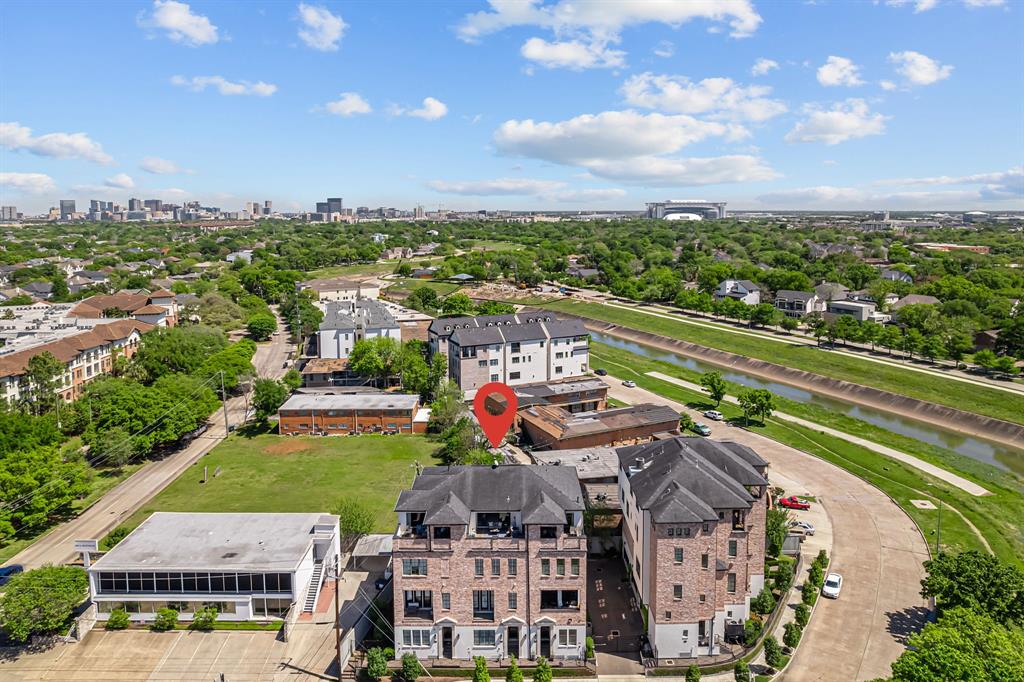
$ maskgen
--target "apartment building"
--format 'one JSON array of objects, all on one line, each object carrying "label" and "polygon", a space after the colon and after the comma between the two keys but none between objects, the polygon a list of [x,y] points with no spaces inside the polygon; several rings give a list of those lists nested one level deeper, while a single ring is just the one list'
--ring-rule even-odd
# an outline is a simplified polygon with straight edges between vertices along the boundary
[{"label": "apartment building", "polygon": [[116,353],[130,359],[138,349],[143,334],[154,326],[134,319],[124,319],[96,325],[92,329],[33,346],[27,349],[0,355],[0,399],[4,399],[11,405],[18,403],[30,388],[27,376],[28,363],[31,358],[48,351],[66,367],[57,390],[61,398],[68,403],[79,398],[86,384],[111,371]]},{"label": "apartment building", "polygon": [[362,299],[379,299],[380,287],[375,284],[347,280],[340,278],[321,278],[306,281],[297,285],[300,291],[309,290],[315,292],[319,301],[354,301]]},{"label": "apartment building", "polygon": [[389,337],[401,342],[401,328],[393,315],[380,301],[359,299],[328,302],[325,315],[319,327],[318,336],[319,357],[344,359],[350,355],[357,341],[381,337]]},{"label": "apartment building", "polygon": [[333,567],[339,555],[339,519],[336,515],[313,513],[184,513],[156,512],[87,569],[91,599],[97,607],[97,618],[105,622],[113,610],[124,609],[133,621],[152,621],[160,608],[175,608],[181,620],[190,621],[197,609],[212,606],[218,610],[218,620],[233,621],[284,619],[293,604],[304,612],[313,611],[327,567]]},{"label": "apartment building", "polygon": [[398,526],[393,545],[395,650],[397,657],[410,652],[422,659],[466,660],[479,656],[489,659],[581,659],[585,652],[586,623],[587,545],[583,521],[584,501],[576,471],[571,467],[531,466],[462,466],[426,468],[414,481],[412,488],[402,492],[397,503]]},{"label": "apartment building", "polygon": [[362,433],[425,433],[429,419],[430,409],[421,407],[418,395],[379,392],[375,393],[321,394],[293,394],[278,410],[279,433],[283,435],[342,435]]},{"label": "apartment building", "polygon": [[447,353],[449,377],[465,391],[474,390],[489,382],[502,382],[511,386],[561,381],[586,375],[589,364],[589,335],[581,321],[573,319],[561,319],[546,313],[524,315],[483,316],[472,318],[445,318],[433,321],[428,330],[428,343],[432,353]]},{"label": "apartment building", "polygon": [[618,484],[623,516],[623,555],[631,569],[632,584],[641,602],[649,609],[647,633],[657,658],[666,659],[716,655],[724,638],[739,636],[750,613],[749,602],[764,587],[765,523],[769,500],[767,473],[768,463],[750,448],[736,443],[684,437],[617,449],[619,461]]},{"label": "apartment building", "polygon": [[157,326],[175,326],[178,322],[178,307],[174,292],[163,290],[150,293],[143,290],[135,292],[123,291],[108,295],[96,295],[82,300],[68,313],[69,317],[92,319],[129,318]]}]

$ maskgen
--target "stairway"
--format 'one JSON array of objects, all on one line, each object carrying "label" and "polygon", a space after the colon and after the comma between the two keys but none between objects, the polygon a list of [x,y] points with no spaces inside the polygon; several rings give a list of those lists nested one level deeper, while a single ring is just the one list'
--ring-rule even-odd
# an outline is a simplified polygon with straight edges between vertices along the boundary
[{"label": "stairway", "polygon": [[313,613],[318,595],[324,569],[324,562],[317,562],[312,573],[303,608],[302,613]]}]

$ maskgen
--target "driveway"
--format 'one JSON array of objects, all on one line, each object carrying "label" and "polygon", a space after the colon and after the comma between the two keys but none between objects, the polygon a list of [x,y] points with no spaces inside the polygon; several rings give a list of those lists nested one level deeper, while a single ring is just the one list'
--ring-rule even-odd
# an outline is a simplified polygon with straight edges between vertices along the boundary
[{"label": "driveway", "polygon": [[609,558],[589,558],[587,568],[588,581],[587,594],[588,613],[591,623],[599,675],[612,675],[642,674],[643,669],[639,661],[640,637],[643,633],[643,622],[621,559],[617,556]]},{"label": "driveway", "polygon": [[[770,462],[769,478],[783,485],[788,493],[814,495],[832,522],[832,561],[830,569],[844,575],[843,593],[839,600],[821,600],[785,677],[786,682],[864,680],[890,676],[890,664],[904,651],[906,635],[924,626],[928,606],[918,593],[924,573],[922,562],[929,558],[927,546],[913,521],[885,494],[854,475],[819,458],[738,427],[712,421],[712,438],[735,441],[753,448]],[[632,404],[647,402],[666,405],[702,420],[696,412],[642,388],[625,389],[619,379],[607,376],[610,397]],[[816,536],[812,540],[822,542],[826,538]]]}]

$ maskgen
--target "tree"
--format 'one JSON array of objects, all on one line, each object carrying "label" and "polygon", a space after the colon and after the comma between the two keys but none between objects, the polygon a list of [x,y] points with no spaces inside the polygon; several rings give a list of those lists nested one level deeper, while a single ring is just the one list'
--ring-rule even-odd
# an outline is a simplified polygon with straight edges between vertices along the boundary
[{"label": "tree", "polygon": [[455,293],[446,297],[441,303],[441,312],[443,316],[467,316],[473,314],[475,307],[469,296],[463,293]]},{"label": "tree", "polygon": [[505,682],[523,682],[524,678],[522,670],[518,665],[517,660],[515,656],[510,656],[509,664],[505,676]]},{"label": "tree", "polygon": [[118,630],[127,629],[131,623],[129,614],[122,608],[118,608],[111,611],[105,624],[105,629],[110,630]]},{"label": "tree", "polygon": [[476,315],[507,315],[515,313],[515,307],[511,304],[495,301],[485,301],[476,306]]},{"label": "tree", "polygon": [[468,417],[462,417],[440,434],[440,438],[443,444],[436,454],[439,460],[444,464],[448,465],[467,464],[476,444],[476,432],[472,422]]},{"label": "tree", "polygon": [[288,399],[289,389],[282,381],[266,378],[259,378],[254,381],[253,400],[253,405],[258,422],[265,424],[270,416],[275,414],[280,406]]},{"label": "tree", "polygon": [[47,350],[28,359],[25,377],[28,389],[28,402],[32,413],[38,415],[45,414],[52,410],[59,399],[58,390],[62,385],[66,366]]},{"label": "tree", "polygon": [[744,412],[744,416],[748,423],[750,415],[758,415],[760,423],[764,424],[766,419],[771,416],[774,409],[774,395],[766,389],[750,389],[741,393],[738,397],[739,403]]},{"label": "tree", "polygon": [[193,618],[189,626],[190,630],[207,631],[212,630],[216,621],[218,615],[218,611],[215,607],[207,606],[196,610],[193,615]]},{"label": "tree", "polygon": [[809,580],[804,582],[801,588],[801,602],[809,606],[813,606],[817,599],[818,595],[818,587]]},{"label": "tree", "polygon": [[700,682],[701,678],[701,673],[699,667],[695,664],[691,664],[687,669],[685,677],[685,682]]},{"label": "tree", "polygon": [[994,556],[973,550],[957,554],[941,553],[934,558],[924,562],[927,575],[922,581],[921,595],[926,598],[933,597],[940,611],[961,607],[973,608],[983,612],[1000,622],[1010,622],[1024,625],[1024,572],[1015,566],[1004,563]]},{"label": "tree", "polygon": [[997,338],[995,349],[1001,354],[1012,356],[1020,359],[1024,359],[1024,312],[1019,312],[1016,316],[1007,321],[1003,326]]},{"label": "tree", "polygon": [[127,526],[118,526],[105,536],[100,544],[101,549],[105,552],[109,551],[128,535],[130,531]]},{"label": "tree", "polygon": [[422,667],[416,655],[412,652],[404,654],[401,658],[401,677],[408,682],[416,682],[419,676]]},{"label": "tree", "polygon": [[491,678],[489,672],[486,659],[481,656],[476,656],[474,660],[475,667],[472,678],[472,682],[490,682]]},{"label": "tree", "polygon": [[468,412],[462,391],[457,384],[448,380],[439,387],[434,401],[430,404],[431,412],[427,428],[433,433],[442,433],[448,429]]},{"label": "tree", "polygon": [[220,330],[204,326],[179,326],[175,327],[158,327],[144,334],[138,350],[132,360],[132,364],[145,383],[150,383],[166,374],[178,373],[191,374],[197,372],[207,359],[226,348],[228,344],[226,336]]},{"label": "tree", "polygon": [[380,679],[388,674],[387,660],[382,649],[378,647],[373,647],[367,653],[367,673],[371,679]]},{"label": "tree", "polygon": [[932,362],[936,359],[944,355],[944,347],[941,340],[937,337],[933,336],[927,336],[924,340],[919,350],[921,356]]},{"label": "tree", "polygon": [[983,369],[988,373],[994,368],[997,360],[996,354],[992,350],[984,349],[975,353],[973,357],[974,364]]},{"label": "tree", "polygon": [[154,631],[169,631],[176,628],[179,614],[177,610],[167,607],[158,610],[155,615],[154,621],[150,628]]},{"label": "tree", "polygon": [[780,562],[777,568],[773,583],[776,590],[782,594],[789,590],[792,585],[794,575],[792,565],[788,562]]},{"label": "tree", "polygon": [[119,472],[129,462],[134,454],[132,436],[122,426],[114,426],[98,432],[93,439],[90,447],[89,456],[92,461],[115,468]]},{"label": "tree", "polygon": [[72,566],[52,566],[48,565],[15,575],[10,579],[0,600],[0,626],[14,641],[25,642],[32,634],[49,634],[65,628],[75,608],[86,599],[88,591],[88,577],[81,568]]},{"label": "tree", "polygon": [[533,682],[552,682],[553,674],[550,664],[546,657],[541,656],[537,659],[537,663],[533,677]]},{"label": "tree", "polygon": [[201,296],[195,307],[195,312],[202,324],[211,327],[215,327],[224,331],[230,331],[241,328],[245,322],[245,312],[243,308],[229,298],[219,293],[209,292]]},{"label": "tree", "polygon": [[999,356],[996,360],[994,367],[995,371],[1008,376],[1012,376],[1019,373],[1015,359],[1009,356]]},{"label": "tree", "polygon": [[277,328],[277,320],[271,313],[260,313],[251,316],[247,323],[247,331],[251,338],[257,341],[264,341],[270,338],[273,333]]},{"label": "tree", "polygon": [[751,647],[755,644],[763,629],[763,622],[757,618],[750,618],[745,621],[744,626],[744,641],[746,646]]},{"label": "tree", "polygon": [[803,627],[809,622],[810,610],[806,604],[800,603],[795,606],[794,613],[796,622]]},{"label": "tree", "polygon": [[0,453],[0,500],[5,504],[0,504],[0,545],[7,543],[13,535],[23,530],[37,529],[49,524],[54,513],[90,492],[91,471],[80,452],[63,452],[57,446],[36,446],[22,450],[15,449]]},{"label": "tree", "polygon": [[302,380],[301,376],[297,370],[291,367],[282,378],[282,382],[287,386],[289,390],[293,391],[299,388],[302,384]]},{"label": "tree", "polygon": [[797,622],[791,622],[784,625],[784,630],[783,643],[790,648],[795,648],[799,643],[802,631],[802,627]]},{"label": "tree", "polygon": [[200,368],[196,371],[196,375],[205,378],[219,377],[226,390],[232,390],[236,388],[244,377],[251,377],[255,372],[251,362],[256,350],[256,344],[251,339],[242,339],[222,350],[215,353],[207,358]]},{"label": "tree", "polygon": [[680,413],[679,426],[679,430],[684,433],[688,431],[694,427],[695,423],[692,417],[687,413]]},{"label": "tree", "polygon": [[702,374],[699,380],[700,383],[708,393],[710,398],[715,401],[716,408],[720,404],[721,400],[725,397],[727,389],[726,384],[719,371],[713,371]]},{"label": "tree", "polygon": [[340,534],[345,548],[352,546],[362,536],[372,532],[375,525],[375,518],[370,509],[356,499],[349,497],[343,497],[336,504],[331,512],[339,517]]},{"label": "tree", "polygon": [[767,303],[763,303],[752,307],[749,319],[752,326],[766,326],[771,325],[776,318],[777,311],[773,304]]},{"label": "tree", "polygon": [[733,669],[734,677],[735,682],[751,682],[751,675],[749,666],[746,662],[741,660],[736,663]]},{"label": "tree", "polygon": [[764,646],[765,660],[769,666],[776,669],[781,668],[785,660],[780,646],[774,636],[770,635],[764,639]]},{"label": "tree", "polygon": [[762,616],[770,613],[775,608],[775,599],[770,589],[766,586],[760,592],[750,603],[750,607],[753,612]]},{"label": "tree", "polygon": [[788,316],[783,316],[780,321],[780,325],[786,332],[791,332],[797,329],[799,325],[799,322],[796,318]]},{"label": "tree", "polygon": [[404,303],[410,307],[430,314],[434,314],[440,306],[440,302],[436,290],[427,286],[421,286],[413,289],[405,300]]},{"label": "tree", "polygon": [[990,680],[1024,680],[1024,632],[1019,627],[1003,625],[988,615],[969,608],[956,607],[946,610],[936,622],[926,624],[921,632],[911,635],[908,642],[908,649],[891,665],[894,681],[899,682],[930,682],[934,680],[958,680],[983,682]]},{"label": "tree", "polygon": [[898,327],[894,326],[884,326],[879,335],[878,343],[888,350],[890,356],[893,349],[899,347],[902,339],[902,335]]},{"label": "tree", "polygon": [[386,387],[391,376],[397,375],[401,366],[401,347],[395,339],[388,337],[377,337],[370,339],[359,340],[355,343],[349,357],[349,368],[362,376],[370,378]]},{"label": "tree", "polygon": [[789,513],[785,508],[775,507],[767,510],[766,521],[766,548],[771,556],[778,557],[781,552],[788,530]]}]

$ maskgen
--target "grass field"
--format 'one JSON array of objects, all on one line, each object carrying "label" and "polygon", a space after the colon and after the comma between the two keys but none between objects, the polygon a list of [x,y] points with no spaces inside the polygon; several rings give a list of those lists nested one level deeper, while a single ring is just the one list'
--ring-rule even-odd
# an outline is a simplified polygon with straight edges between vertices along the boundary
[{"label": "grass field", "polygon": [[[392,532],[397,522],[393,509],[399,492],[413,482],[416,461],[425,466],[433,464],[432,453],[438,445],[424,436],[406,436],[288,437],[267,434],[250,437],[234,435],[219,445],[122,524],[133,529],[155,511],[228,512],[307,512],[330,511],[341,497],[354,497],[371,510],[377,518],[375,532]],[[209,482],[202,484],[204,466],[209,468]],[[219,466],[219,476],[212,475]]]},{"label": "grass field", "polygon": [[471,240],[471,243],[467,249],[474,250],[503,251],[519,251],[526,248],[524,245],[513,242],[496,240]]},{"label": "grass field", "polygon": [[[827,460],[870,482],[897,501],[920,526],[934,548],[938,510],[921,510],[910,504],[910,499],[930,499],[937,504],[940,499],[945,507],[941,520],[942,546],[947,549],[986,549],[973,530],[949,508],[953,507],[974,524],[996,554],[1005,560],[1020,564],[1024,555],[1024,529],[1020,526],[1024,513],[1024,491],[1020,482],[1004,472],[951,452],[910,439],[849,417],[781,398],[776,395],[776,409],[870,440],[886,444],[958,473],[985,486],[994,495],[982,497],[970,495],[912,467],[836,437],[787,422],[771,419],[764,425],[752,423],[751,430]],[[640,386],[665,397],[699,409],[706,409],[712,405],[706,395],[648,376],[646,372],[655,371],[693,382],[699,377],[698,373],[672,364],[646,358],[593,341],[591,348],[592,364],[606,368],[617,377],[633,379]],[[730,420],[742,419],[742,411],[735,405],[723,403],[717,407]],[[735,396],[742,387],[729,383],[729,394]]]},{"label": "grass field", "polygon": [[884,390],[1024,425],[1024,396],[979,386],[969,386],[953,380],[903,369],[899,367],[870,362],[844,354],[823,352],[811,346],[799,346],[702,327],[600,304],[562,300],[543,304],[544,308],[587,317],[731,352],[822,375]]},{"label": "grass field", "polygon": [[[392,274],[401,261],[395,260],[393,261],[383,261],[371,263],[363,263],[331,266],[307,272],[309,278],[319,278]],[[405,260],[415,268],[422,262],[444,259],[443,256],[425,256]]]},{"label": "grass field", "polygon": [[399,279],[386,288],[386,293],[402,293],[407,294],[419,287],[426,287],[434,290],[438,296],[443,298],[460,289],[462,285],[457,283],[438,281],[414,279]]}]

